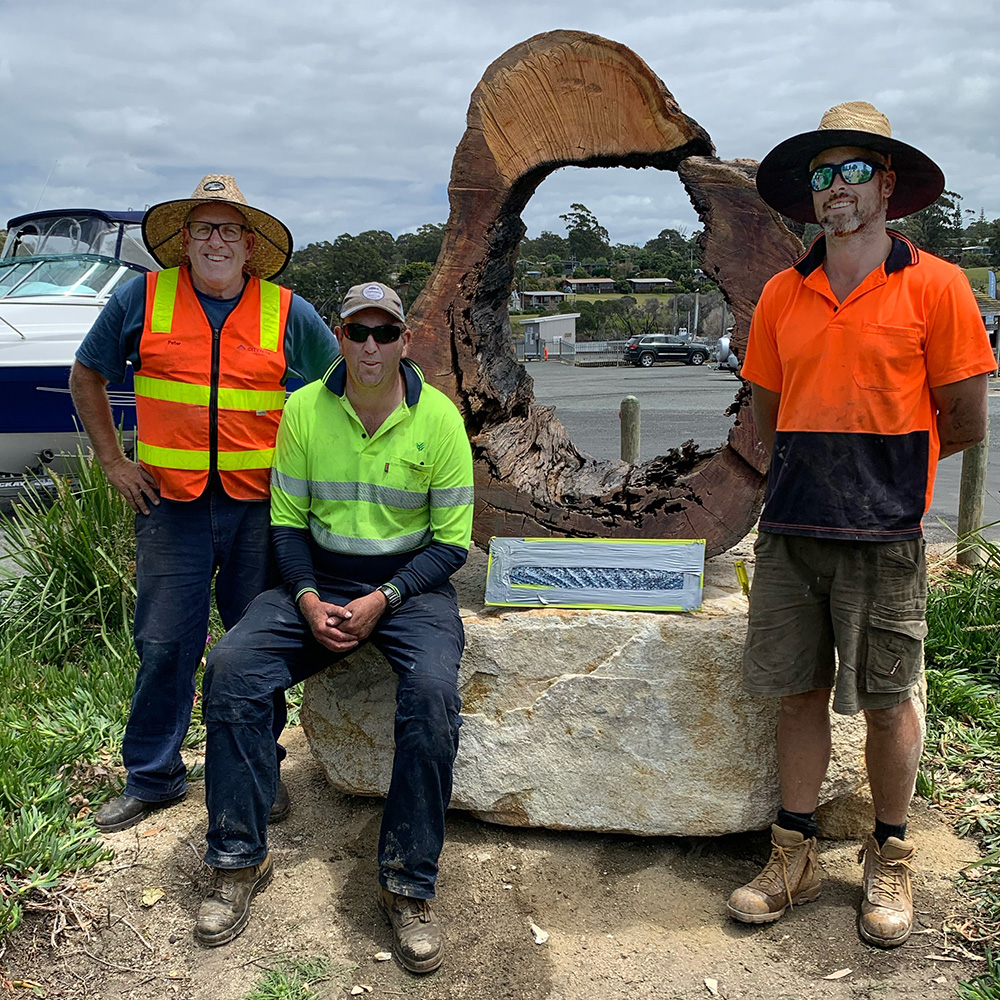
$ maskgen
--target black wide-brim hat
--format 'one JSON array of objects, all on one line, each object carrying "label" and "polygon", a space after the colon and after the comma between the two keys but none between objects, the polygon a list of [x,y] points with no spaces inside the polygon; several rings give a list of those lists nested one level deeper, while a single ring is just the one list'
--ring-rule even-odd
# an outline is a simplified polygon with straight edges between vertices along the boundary
[{"label": "black wide-brim hat", "polygon": [[764,201],[781,214],[802,223],[817,223],[809,179],[809,163],[818,154],[833,147],[855,147],[875,151],[889,158],[889,166],[896,174],[896,185],[888,203],[887,219],[898,219],[918,211],[933,203],[944,190],[945,179],[942,171],[931,159],[914,147],[892,138],[889,119],[866,101],[851,101],[833,107],[824,114],[817,129],[794,136],[780,143],[767,154],[759,166],[756,178],[757,190]]},{"label": "black wide-brim hat", "polygon": [[184,257],[183,238],[184,223],[189,213],[196,207],[207,202],[216,202],[232,205],[244,216],[249,227],[255,234],[254,246],[246,262],[247,272],[265,280],[274,279],[284,268],[292,255],[293,241],[288,229],[279,219],[249,204],[231,175],[210,174],[203,177],[190,198],[173,200],[157,204],[147,210],[142,223],[142,232],[147,248],[163,268],[177,267]]}]

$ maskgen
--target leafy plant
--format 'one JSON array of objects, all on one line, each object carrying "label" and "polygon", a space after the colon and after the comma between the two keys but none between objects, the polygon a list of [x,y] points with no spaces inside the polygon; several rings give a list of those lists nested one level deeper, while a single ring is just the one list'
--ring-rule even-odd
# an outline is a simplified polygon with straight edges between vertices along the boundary
[{"label": "leafy plant", "polygon": [[5,623],[0,650],[7,652],[29,652],[51,662],[63,662],[90,639],[100,638],[114,659],[124,659],[131,643],[121,644],[121,633],[129,627],[135,599],[133,515],[127,503],[108,482],[99,464],[79,456],[72,476],[54,474],[55,496],[41,486],[31,484],[15,505],[15,513],[5,530],[8,558],[15,570],[4,569],[0,585],[0,618]]},{"label": "leafy plant", "polygon": [[316,993],[311,987],[321,982],[334,981],[339,987],[345,987],[351,974],[358,966],[334,962],[324,956],[315,958],[279,959],[244,997],[243,1000],[314,1000]]}]

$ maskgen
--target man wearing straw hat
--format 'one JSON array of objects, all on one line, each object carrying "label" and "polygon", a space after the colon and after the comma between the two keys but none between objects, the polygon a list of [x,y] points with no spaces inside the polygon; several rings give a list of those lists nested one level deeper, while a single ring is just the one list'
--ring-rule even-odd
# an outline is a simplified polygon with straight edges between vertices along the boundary
[{"label": "man wearing straw hat", "polygon": [[767,282],[754,312],[742,375],[752,384],[754,417],[761,440],[771,455],[765,504],[761,517],[744,661],[744,687],[751,695],[780,697],[777,743],[781,805],[772,833],[772,857],[756,878],[730,895],[730,916],[747,923],[768,923],[820,894],[815,809],[830,756],[830,697],[838,714],[864,713],[867,725],[866,761],[875,809],[874,828],[861,851],[864,863],[859,932],[864,941],[884,947],[900,946],[912,931],[913,907],[910,877],[916,851],[905,830],[921,748],[921,728],[912,693],[921,676],[927,579],[921,521],[930,503],[937,461],[982,440],[986,426],[986,379],[995,364],[970,285],[961,270],[919,249],[885,223],[931,205],[944,189],[943,173],[925,154],[893,138],[888,119],[867,102],[853,101],[828,110],[817,129],[781,142],[761,163],[755,183],[763,200],[780,214],[802,223],[819,223],[823,231],[799,260]]},{"label": "man wearing straw hat", "polygon": [[[205,648],[213,578],[217,607],[226,629],[233,626],[251,600],[267,586],[269,557],[269,471],[289,373],[311,381],[321,376],[338,354],[334,336],[309,303],[271,282],[291,257],[292,237],[280,220],[249,205],[231,176],[207,175],[190,197],[154,205],[143,218],[143,238],[163,269],[131,281],[116,291],[78,350],[70,381],[75,405],[107,478],[135,510],[137,595],[134,634],[140,665],[123,745],[123,759],[128,775],[124,793],[100,808],[94,822],[103,833],[128,829],[153,810],[176,803],[186,795],[186,772],[179,751],[190,722],[196,670]],[[127,361],[134,367],[137,422],[135,463],[121,452],[104,385],[124,380]],[[272,821],[284,818],[290,808],[286,790],[279,786],[272,809]],[[274,706],[280,722],[284,722],[284,698]]]}]

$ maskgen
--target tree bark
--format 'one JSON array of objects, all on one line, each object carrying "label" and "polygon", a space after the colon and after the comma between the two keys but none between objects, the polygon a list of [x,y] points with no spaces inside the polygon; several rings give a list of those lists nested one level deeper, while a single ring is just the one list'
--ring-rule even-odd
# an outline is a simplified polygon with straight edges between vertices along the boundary
[{"label": "tree bark", "polygon": [[701,452],[689,442],[643,465],[595,460],[577,450],[551,408],[534,405],[532,380],[513,352],[507,306],[517,249],[525,229],[519,215],[541,181],[562,165],[676,169],[705,225],[703,270],[719,284],[734,316],[734,347],[742,358],[752,309],[767,278],[797,257],[802,245],[756,195],[753,161],[719,162],[706,130],[683,113],[665,86],[639,57],[622,45],[581,31],[556,31],[535,36],[509,50],[489,67],[470,99],[466,131],[456,151],[449,190],[451,210],[438,263],[408,317],[414,336],[410,352],[431,381],[459,405],[473,444],[476,472],[475,540],[483,545],[494,535],[705,538],[709,555],[725,550],[748,533],[760,510],[766,459],[750,418],[749,394],[742,389],[730,410],[736,418],[727,443],[719,449]]}]

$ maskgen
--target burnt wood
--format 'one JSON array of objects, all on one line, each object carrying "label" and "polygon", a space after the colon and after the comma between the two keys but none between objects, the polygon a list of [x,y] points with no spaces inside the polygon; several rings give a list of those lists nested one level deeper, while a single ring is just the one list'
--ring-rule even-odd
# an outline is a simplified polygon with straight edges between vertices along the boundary
[{"label": "burnt wood", "polygon": [[474,449],[476,488],[474,539],[484,546],[492,535],[705,538],[709,555],[725,550],[748,533],[759,513],[767,461],[751,421],[748,392],[741,390],[730,410],[735,420],[726,445],[702,452],[688,442],[643,465],[596,460],[576,449],[551,407],[535,405],[531,378],[514,356],[507,306],[517,248],[526,230],[519,215],[541,181],[561,166],[652,168],[677,171],[705,227],[703,269],[721,288],[734,316],[734,346],[742,358],[752,309],[767,278],[796,258],[802,244],[758,198],[753,181],[756,162],[717,160],[709,134],[683,112],[665,86],[638,56],[621,44],[583,32],[557,31],[535,36],[509,50],[488,68],[471,97],[466,131],[456,151],[449,188],[451,209],[440,256],[423,292],[410,310],[411,354],[431,381],[460,406]]}]

